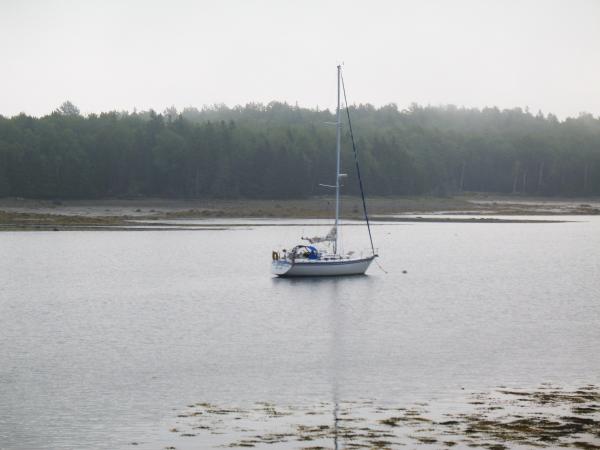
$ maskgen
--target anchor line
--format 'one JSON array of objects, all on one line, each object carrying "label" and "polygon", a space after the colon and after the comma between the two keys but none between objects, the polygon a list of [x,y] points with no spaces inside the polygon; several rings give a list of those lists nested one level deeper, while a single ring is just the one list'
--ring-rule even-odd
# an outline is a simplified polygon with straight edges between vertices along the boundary
[{"label": "anchor line", "polygon": [[384,269],[377,260],[376,258],[375,260],[374,260],[379,269],[383,271],[386,274],[390,273]]}]

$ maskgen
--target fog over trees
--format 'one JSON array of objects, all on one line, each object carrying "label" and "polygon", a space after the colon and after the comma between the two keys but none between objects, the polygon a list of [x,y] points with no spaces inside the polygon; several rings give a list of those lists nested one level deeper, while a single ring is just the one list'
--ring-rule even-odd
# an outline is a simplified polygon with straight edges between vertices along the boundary
[{"label": "fog over trees", "polygon": [[[308,109],[277,102],[236,107],[217,106],[200,109],[187,108],[180,112],[171,107],[160,114],[153,112],[113,112],[83,116],[74,104],[66,102],[52,114],[39,118],[21,115],[10,118],[0,116],[0,197],[57,198],[85,198],[151,196],[187,198],[205,197],[240,198],[295,198],[328,193],[318,183],[332,184],[335,171],[335,127],[326,123],[336,121],[330,110]],[[518,108],[509,110],[411,106],[408,110],[400,110],[393,104],[378,108],[368,105],[352,106],[350,110],[367,195],[447,195],[465,191],[554,196],[600,195],[600,119],[586,114],[560,121],[553,115],[532,114]],[[353,195],[358,189],[348,127],[343,127],[343,170],[349,174],[344,191]]]}]

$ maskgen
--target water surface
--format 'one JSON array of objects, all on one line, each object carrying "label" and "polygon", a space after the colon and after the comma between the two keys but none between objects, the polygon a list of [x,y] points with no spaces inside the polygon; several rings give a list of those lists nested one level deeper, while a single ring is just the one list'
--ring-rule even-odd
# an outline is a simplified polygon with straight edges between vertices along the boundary
[{"label": "water surface", "polygon": [[[600,382],[600,220],[596,217],[565,217],[576,222],[546,224],[400,223],[374,226],[374,237],[385,273],[373,264],[367,276],[335,279],[291,280],[274,278],[268,273],[272,248],[292,245],[298,236],[326,232],[328,227],[278,226],[276,221],[222,230],[3,232],[0,237],[0,449],[28,449],[131,448],[132,441],[160,449],[169,424],[187,405],[199,402],[244,405],[266,402],[284,405],[306,405],[335,401],[372,401],[382,405],[453,398],[462,391],[489,390],[499,385],[529,388],[547,382],[566,387]],[[344,230],[345,241],[367,248],[365,229],[350,227]]]}]

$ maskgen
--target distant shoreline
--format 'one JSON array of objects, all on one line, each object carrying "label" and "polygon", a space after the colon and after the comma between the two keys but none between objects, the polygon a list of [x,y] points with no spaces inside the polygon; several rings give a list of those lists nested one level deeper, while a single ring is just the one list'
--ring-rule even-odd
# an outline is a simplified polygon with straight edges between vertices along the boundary
[{"label": "distant shoreline", "polygon": [[[13,198],[0,198],[0,230],[95,229],[140,229],[135,226],[141,220],[149,222],[150,229],[169,229],[171,225],[167,221],[177,219],[223,219],[241,218],[292,219],[323,219],[333,217],[333,203],[330,197],[314,197],[306,199],[280,200],[231,200],[209,199],[179,200],[147,198],[55,201]],[[600,198],[551,198],[500,196],[474,194],[451,197],[378,197],[368,198],[368,211],[374,221],[407,222],[528,223],[562,220],[541,220],[534,216],[555,216],[600,215]],[[347,196],[342,199],[342,216],[346,219],[362,219],[362,204],[360,198]],[[532,218],[501,218],[496,216],[532,216]]]}]

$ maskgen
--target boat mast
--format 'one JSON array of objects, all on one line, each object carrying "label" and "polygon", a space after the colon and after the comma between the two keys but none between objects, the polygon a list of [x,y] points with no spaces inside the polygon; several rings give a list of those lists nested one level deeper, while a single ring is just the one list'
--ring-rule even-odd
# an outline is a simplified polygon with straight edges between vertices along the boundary
[{"label": "boat mast", "polygon": [[336,202],[335,225],[335,229],[334,254],[338,254],[339,225],[340,190],[340,160],[341,138],[341,126],[340,103],[340,87],[341,69],[341,65],[337,65],[337,93],[336,126],[336,150],[337,154],[336,175]]}]

